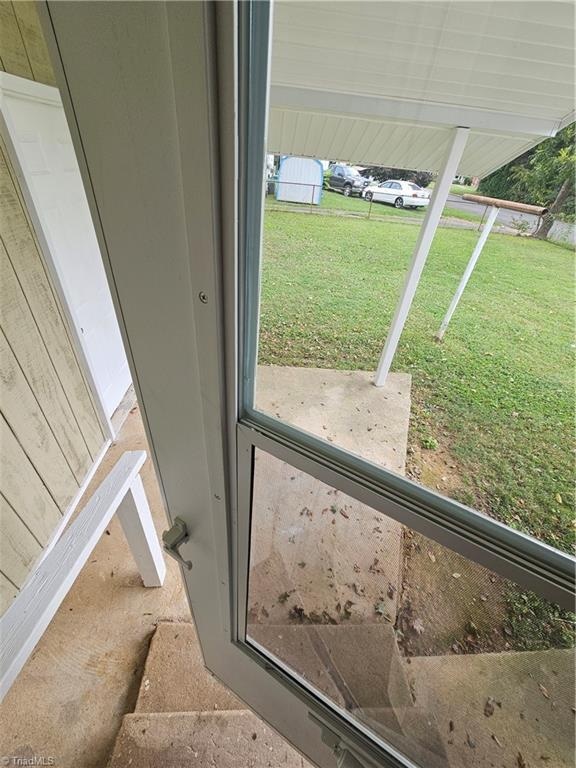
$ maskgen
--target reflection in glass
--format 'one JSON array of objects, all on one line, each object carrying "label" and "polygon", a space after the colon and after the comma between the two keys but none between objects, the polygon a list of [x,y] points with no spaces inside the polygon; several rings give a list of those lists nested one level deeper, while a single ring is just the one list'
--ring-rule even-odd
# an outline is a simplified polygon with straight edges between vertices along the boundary
[{"label": "reflection in glass", "polygon": [[253,494],[247,638],[286,664],[329,699],[423,767],[550,765],[561,768],[574,765],[574,643],[573,616],[526,590],[262,451],[256,451]]}]

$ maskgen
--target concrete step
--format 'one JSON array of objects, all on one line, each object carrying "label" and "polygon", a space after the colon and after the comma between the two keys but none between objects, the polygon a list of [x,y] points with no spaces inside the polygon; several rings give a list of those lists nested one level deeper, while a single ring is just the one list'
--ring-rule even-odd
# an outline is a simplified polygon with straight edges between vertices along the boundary
[{"label": "concrete step", "polygon": [[[574,716],[574,691],[575,669],[573,649],[558,650],[553,649],[533,652],[516,652],[412,658],[405,668],[419,709],[434,713],[451,764],[460,768],[476,768],[480,766],[553,766],[557,768],[573,768],[575,749]],[[485,710],[488,699],[498,703],[489,707],[487,716]]]},{"label": "concrete step", "polygon": [[292,624],[276,626],[249,625],[248,635],[307,679],[339,704],[351,709],[361,707],[394,708],[401,710],[413,704],[411,696],[392,627],[387,624],[356,625],[352,624],[327,625],[315,624]]},{"label": "concrete step", "polygon": [[[391,710],[387,708],[366,708],[353,711],[355,716],[375,733],[394,746],[418,765],[428,768],[446,768],[453,764],[449,762],[444,742],[440,736],[435,718],[432,714],[423,712],[418,708],[413,706],[408,708]],[[401,729],[396,726],[397,721],[401,721]]]},{"label": "concrete step", "polygon": [[154,713],[137,713],[125,715],[108,768],[197,768],[239,768],[243,767],[260,768],[313,768],[310,764],[285,741],[249,711],[187,713],[178,712]]},{"label": "concrete step", "polygon": [[160,622],[153,636],[145,665],[135,709],[136,712],[194,712],[213,709],[228,710],[244,709],[245,705],[206,670],[194,626],[191,622]]}]

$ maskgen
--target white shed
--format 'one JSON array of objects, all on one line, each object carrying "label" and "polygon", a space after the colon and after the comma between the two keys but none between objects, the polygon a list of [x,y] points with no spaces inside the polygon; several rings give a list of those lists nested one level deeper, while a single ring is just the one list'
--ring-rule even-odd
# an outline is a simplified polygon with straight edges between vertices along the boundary
[{"label": "white shed", "polygon": [[304,203],[319,205],[321,200],[323,180],[323,167],[320,160],[309,158],[289,156],[285,156],[281,159],[276,190],[276,198],[282,201]]}]

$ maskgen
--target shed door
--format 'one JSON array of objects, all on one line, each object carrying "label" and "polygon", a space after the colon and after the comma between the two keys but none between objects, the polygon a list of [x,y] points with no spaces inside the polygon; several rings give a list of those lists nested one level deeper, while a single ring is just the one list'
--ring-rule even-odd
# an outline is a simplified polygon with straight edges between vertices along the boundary
[{"label": "shed door", "polygon": [[2,73],[2,110],[51,258],[85,354],[106,416],[112,415],[131,383],[130,373],[95,234],[71,138],[58,91],[52,87]]}]

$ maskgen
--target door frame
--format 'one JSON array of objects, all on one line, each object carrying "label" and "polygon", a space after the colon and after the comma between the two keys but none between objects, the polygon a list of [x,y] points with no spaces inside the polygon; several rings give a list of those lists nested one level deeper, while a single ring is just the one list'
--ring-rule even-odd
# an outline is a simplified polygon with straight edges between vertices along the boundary
[{"label": "door frame", "polygon": [[[237,614],[239,584],[246,575],[244,558],[252,482],[248,472],[236,473],[239,465],[251,467],[250,440],[237,442],[237,422],[245,437],[262,436],[292,460],[305,455],[317,474],[335,473],[339,482],[366,482],[364,462],[355,479],[353,461],[341,451],[244,408],[253,369],[244,364],[245,380],[238,380],[238,361],[255,360],[255,350],[239,332],[245,314],[257,324],[257,286],[236,259],[236,252],[259,241],[262,223],[243,219],[246,201],[256,204],[262,189],[260,168],[238,166],[238,131],[258,148],[262,138],[238,123],[238,110],[229,110],[230,103],[265,111],[266,101],[249,97],[244,69],[237,93],[238,25],[240,35],[251,35],[251,5],[237,20],[235,3],[61,3],[50,0],[39,7],[70,125],[114,301],[118,313],[149,443],[169,518],[181,517],[191,536],[180,550],[194,565],[184,576],[206,666],[262,717],[321,768],[335,768],[333,744],[323,742],[321,723],[370,765],[413,766],[412,762],[334,709],[322,695],[313,691],[292,671],[242,642],[242,625]],[[409,483],[412,496],[406,494],[406,481],[389,474],[390,502],[404,509],[416,494],[426,507],[426,492]],[[488,538],[470,543],[486,552],[496,521],[489,521],[487,531],[469,529],[470,539],[482,533]],[[525,570],[529,577],[545,583],[536,551]],[[269,50],[253,41],[252,59],[267,62]],[[562,589],[566,571],[561,561],[553,590]],[[460,507],[446,500],[446,528],[449,514]],[[427,521],[420,508],[412,510],[416,520]],[[240,177],[240,193],[236,196],[235,181]],[[506,559],[509,550],[494,554]],[[519,543],[514,535],[507,544]]]},{"label": "door frame", "polygon": [[106,438],[112,440],[117,436],[111,419],[108,415],[90,363],[84,339],[71,309],[69,298],[61,273],[50,247],[35,204],[25,172],[20,162],[13,138],[14,129],[8,111],[1,108],[5,93],[31,101],[36,101],[54,106],[62,107],[63,103],[58,88],[0,71],[0,130],[23,195],[27,213],[30,218],[43,260],[53,288],[62,309],[72,347],[79,361],[81,371],[84,378]]}]

